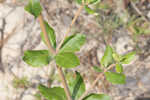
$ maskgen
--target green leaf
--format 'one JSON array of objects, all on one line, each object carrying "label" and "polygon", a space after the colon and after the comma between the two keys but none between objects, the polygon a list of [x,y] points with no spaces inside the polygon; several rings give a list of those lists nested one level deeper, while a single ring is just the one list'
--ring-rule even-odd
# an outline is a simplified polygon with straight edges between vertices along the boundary
[{"label": "green leaf", "polygon": [[70,36],[65,38],[65,41],[64,39],[62,46],[61,44],[61,48],[64,47],[65,44],[77,35],[75,34],[74,34]]},{"label": "green leaf", "polygon": [[112,58],[113,50],[111,47],[112,46],[107,45],[106,49],[104,53],[104,55],[101,60],[101,65],[105,67],[107,67],[111,64],[113,63],[113,56]]},{"label": "green leaf", "polygon": [[82,4],[82,0],[76,0],[77,3],[81,5]]},{"label": "green leaf", "polygon": [[97,2],[98,1],[100,0],[86,0],[86,3],[91,4],[93,4]]},{"label": "green leaf", "polygon": [[115,66],[116,70],[116,72],[121,73],[123,72],[123,66],[120,64],[116,64],[116,68]]},{"label": "green leaf", "polygon": [[79,51],[81,46],[85,43],[85,35],[81,34],[74,34],[76,35],[72,35],[68,37],[64,40],[64,43],[63,43],[59,52],[74,52]]},{"label": "green leaf", "polygon": [[93,66],[93,69],[97,72],[104,72],[99,68],[101,67]]},{"label": "green leaf", "polygon": [[113,84],[125,84],[126,80],[126,79],[125,75],[121,73],[109,72],[105,72],[106,79]]},{"label": "green leaf", "polygon": [[39,16],[42,11],[42,6],[41,8],[40,1],[38,0],[29,0],[29,1],[28,5],[25,6],[25,10],[31,14],[36,18]]},{"label": "green leaf", "polygon": [[120,57],[117,53],[113,53],[113,55],[112,55],[114,60],[117,62],[120,62]]},{"label": "green leaf", "polygon": [[[55,32],[51,26],[49,26],[49,25],[45,20],[44,22],[45,26],[48,36],[49,39],[54,49],[55,47],[56,49],[56,39]],[[46,44],[43,32],[41,32],[41,37],[45,44]]]},{"label": "green leaf", "polygon": [[80,74],[81,73],[76,72],[76,76],[74,79],[73,75],[70,75],[70,77],[68,77],[68,83],[70,91],[72,95],[72,99],[75,100],[79,99],[79,98],[85,91],[85,85],[83,79]]},{"label": "green leaf", "polygon": [[123,64],[129,64],[134,58],[136,54],[136,52],[131,52],[127,54],[122,56],[120,59],[120,62]]},{"label": "green leaf", "polygon": [[104,94],[91,94],[89,95],[82,100],[110,100],[110,97],[108,95]]},{"label": "green leaf", "polygon": [[38,88],[41,94],[48,100],[67,100],[67,98],[65,94],[65,92],[63,88],[59,87],[48,88],[43,85],[39,85]]},{"label": "green leaf", "polygon": [[69,52],[66,52],[62,53],[58,53],[55,57],[56,64],[60,66],[61,67],[68,68],[72,68],[77,66],[80,65],[80,61],[77,56],[73,53]]},{"label": "green leaf", "polygon": [[88,14],[95,14],[96,13],[93,9],[89,8],[86,4],[86,6],[84,6],[85,10]]},{"label": "green leaf", "polygon": [[[99,1],[102,1],[100,0],[85,0],[83,1],[87,4],[93,4]],[[77,3],[81,5],[82,4],[82,0],[76,0]]]},{"label": "green leaf", "polygon": [[49,64],[49,63],[52,59],[52,57],[50,57],[49,52],[46,50],[28,50],[24,52],[23,60],[28,64],[32,66],[33,67],[41,67]]}]

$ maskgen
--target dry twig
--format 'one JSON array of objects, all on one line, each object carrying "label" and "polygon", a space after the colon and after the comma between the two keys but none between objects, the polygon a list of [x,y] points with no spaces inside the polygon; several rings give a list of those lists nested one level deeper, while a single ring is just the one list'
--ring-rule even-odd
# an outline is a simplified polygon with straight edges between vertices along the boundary
[{"label": "dry twig", "polygon": [[104,73],[111,69],[116,65],[114,64],[110,65],[107,69],[105,69],[103,73],[99,74],[97,77],[88,90],[86,90],[78,100],[80,100],[84,99],[85,95],[86,97],[87,95],[91,89],[95,88],[94,87],[97,83],[104,75]]},{"label": "dry twig", "polygon": [[77,12],[76,13],[67,31],[64,37],[58,46],[56,50],[56,52],[58,52],[65,39],[71,31],[71,29],[73,25],[77,19],[81,12],[84,6],[85,5],[81,5]]},{"label": "dry twig", "polygon": [[143,14],[136,6],[131,0],[130,2],[132,6],[140,16],[142,16],[145,21],[150,22],[148,20]]}]

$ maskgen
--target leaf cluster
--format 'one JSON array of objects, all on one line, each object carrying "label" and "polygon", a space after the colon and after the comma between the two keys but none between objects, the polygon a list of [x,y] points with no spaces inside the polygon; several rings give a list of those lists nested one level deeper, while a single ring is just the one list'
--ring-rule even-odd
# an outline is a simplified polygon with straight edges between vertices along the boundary
[{"label": "leaf cluster", "polygon": [[97,72],[103,72],[102,68],[103,69],[104,69],[112,65],[113,64],[115,64],[115,72],[113,71],[108,71],[104,73],[107,80],[113,84],[125,84],[126,80],[126,78],[123,72],[123,64],[129,64],[134,58],[136,53],[134,52],[130,52],[124,55],[120,55],[115,52],[115,51],[111,46],[107,45],[103,56],[100,61],[101,65],[101,68],[96,66],[93,67],[93,69]]}]

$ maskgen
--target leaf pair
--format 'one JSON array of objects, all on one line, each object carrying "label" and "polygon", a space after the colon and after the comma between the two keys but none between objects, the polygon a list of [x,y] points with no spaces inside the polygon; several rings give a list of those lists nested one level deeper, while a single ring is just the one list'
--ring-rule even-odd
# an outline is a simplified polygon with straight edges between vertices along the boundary
[{"label": "leaf pair", "polygon": [[[28,64],[34,67],[38,67],[43,66],[49,64],[50,61],[54,58],[56,62],[56,64],[62,67],[69,68],[75,67],[79,65],[80,63],[79,59],[78,58],[74,53],[75,51],[79,51],[81,46],[84,44],[85,40],[85,36],[81,34],[75,34],[77,35],[73,35],[69,37],[67,37],[62,46],[58,54],[54,57],[52,57],[51,53],[50,53],[46,50],[29,50],[24,53],[24,55],[23,60]],[[54,32],[52,28],[45,22],[46,28],[47,26],[46,30],[48,34],[49,39],[54,48],[56,48],[56,41]],[[44,42],[45,42],[44,38],[43,37],[43,33],[41,33],[41,36]]]},{"label": "leaf pair", "polygon": [[[79,51],[81,46],[85,43],[85,36],[81,34],[75,34],[70,36],[65,39],[59,52],[55,57],[52,57],[51,53],[50,53],[46,50],[29,50],[24,53],[24,55],[23,60],[28,64],[34,67],[38,67],[43,66],[49,64],[50,61],[54,58],[56,62],[56,64],[57,64],[62,67],[69,68],[75,67],[79,65],[80,63],[79,59],[78,58],[74,53],[74,52]],[[55,33],[52,27],[50,27],[46,21],[44,22],[48,36],[49,39],[54,49],[56,49],[56,38]],[[46,45],[43,33],[41,31],[41,35],[42,39]]]},{"label": "leaf pair", "polygon": [[[69,88],[71,92],[72,98],[74,100],[78,100],[81,95],[85,92],[85,85],[83,79],[80,74],[81,73],[76,72],[76,76],[75,78],[71,75],[70,74],[68,78]],[[67,100],[67,97],[66,96],[63,88],[59,87],[48,88],[42,85],[39,85],[38,90],[39,88],[40,93],[48,100]],[[104,94],[91,94],[87,96],[82,100],[110,100],[110,97]]]},{"label": "leaf pair", "polygon": [[[24,52],[23,60],[28,64],[33,67],[41,67],[49,64],[49,62],[53,60],[54,57],[52,55],[48,50],[28,50]],[[50,27],[46,21],[44,23],[45,25],[49,40],[50,40],[50,42],[55,50],[56,47],[56,38],[55,33],[52,27]],[[44,43],[46,44],[44,37],[43,32],[41,32],[41,37]]]}]

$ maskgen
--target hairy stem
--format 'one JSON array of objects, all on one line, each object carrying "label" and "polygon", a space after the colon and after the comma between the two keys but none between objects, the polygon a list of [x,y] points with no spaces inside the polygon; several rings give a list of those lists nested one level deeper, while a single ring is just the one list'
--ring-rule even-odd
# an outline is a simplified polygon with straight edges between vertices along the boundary
[{"label": "hairy stem", "polygon": [[116,65],[114,64],[110,65],[107,69],[105,69],[103,73],[99,74],[92,84],[89,89],[86,90],[78,100],[80,100],[84,99],[84,97],[88,95],[89,91],[94,88],[97,83],[104,75],[104,73],[111,69]]},{"label": "hairy stem", "polygon": [[[38,17],[41,29],[44,35],[45,40],[50,52],[55,55],[56,55],[56,52],[54,48],[53,50],[53,48],[48,38],[48,37],[45,27],[44,23],[44,19],[43,19],[42,15],[42,14],[38,16],[40,17]],[[63,86],[67,97],[69,99],[67,100],[72,100],[72,99],[68,86],[63,72],[61,68],[57,66],[57,69],[60,77],[62,81]]]}]

